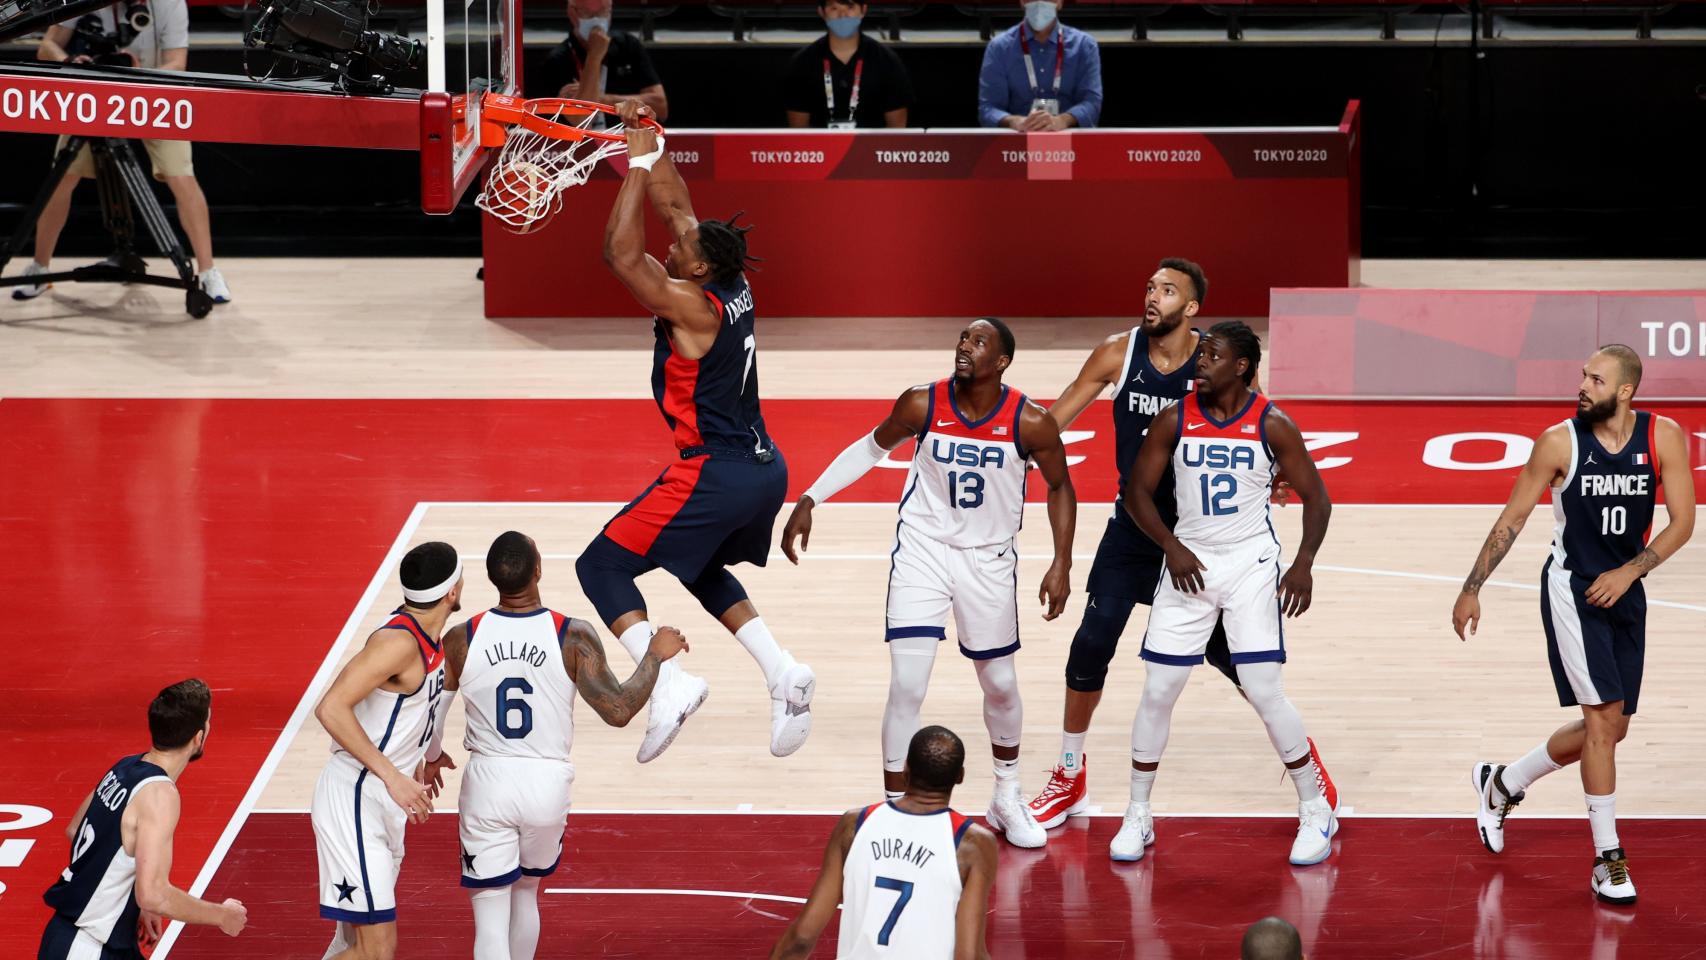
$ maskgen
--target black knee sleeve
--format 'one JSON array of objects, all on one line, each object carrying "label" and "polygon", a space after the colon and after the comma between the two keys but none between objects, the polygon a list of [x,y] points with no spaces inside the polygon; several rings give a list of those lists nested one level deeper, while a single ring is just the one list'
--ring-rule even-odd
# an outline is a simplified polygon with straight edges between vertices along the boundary
[{"label": "black knee sleeve", "polygon": [[1103,688],[1108,666],[1114,657],[1120,637],[1135,605],[1135,599],[1093,594],[1089,598],[1082,621],[1071,643],[1065,672],[1067,688],[1081,692],[1098,692]]},{"label": "black knee sleeve", "polygon": [[737,579],[725,567],[714,567],[703,572],[697,580],[683,585],[701,604],[703,608],[714,617],[719,618],[733,606],[748,599],[748,595]]},{"label": "black knee sleeve", "polygon": [[583,592],[592,603],[603,622],[609,626],[626,613],[645,609],[645,600],[635,585],[635,578],[653,568],[649,561],[619,545],[601,533],[582,553],[576,562],[576,572]]}]

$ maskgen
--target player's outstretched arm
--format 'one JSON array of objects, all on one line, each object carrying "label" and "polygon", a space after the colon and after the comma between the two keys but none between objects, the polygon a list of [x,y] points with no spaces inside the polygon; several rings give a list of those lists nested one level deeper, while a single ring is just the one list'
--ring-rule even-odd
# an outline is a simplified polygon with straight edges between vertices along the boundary
[{"label": "player's outstretched arm", "polygon": [[1127,331],[1109,337],[1093,350],[1074,379],[1047,410],[1062,432],[1110,385],[1115,383],[1121,375],[1131,333]]},{"label": "player's outstretched arm", "polygon": [[1174,403],[1163,409],[1152,421],[1122,495],[1124,506],[1141,530],[1165,551],[1168,575],[1177,590],[1195,594],[1203,588],[1203,566],[1198,558],[1175,537],[1160,515],[1153,497],[1172,455],[1180,430],[1180,404]]},{"label": "player's outstretched arm", "polygon": [[651,639],[649,648],[626,683],[618,681],[609,666],[603,646],[595,628],[584,620],[570,618],[567,622],[562,650],[565,667],[579,694],[608,725],[622,728],[645,706],[656,682],[661,664],[689,648],[684,636],[673,627],[659,627]]},{"label": "player's outstretched arm", "polygon": [[648,159],[663,163],[661,142],[652,128],[639,126],[627,130],[630,165],[608,220],[603,251],[606,264],[646,310],[671,322],[714,327],[719,321],[700,287],[690,281],[671,278],[663,265],[645,252],[644,200],[653,172],[645,163]]},{"label": "player's outstretched arm", "polygon": [[153,782],[131,797],[126,816],[134,811],[136,876],[135,897],[139,909],[188,924],[217,926],[229,936],[236,936],[244,929],[247,917],[246,909],[240,901],[229,899],[220,904],[207,902],[178,889],[169,882],[173,840],[180,813],[180,800],[174,784]]},{"label": "player's outstretched arm", "polygon": [[409,631],[388,628],[375,631],[362,649],[340,672],[316,708],[315,715],[335,742],[384,783],[390,796],[408,815],[413,822],[425,823],[432,810],[432,802],[425,785],[413,779],[414,771],[400,772],[370,740],[354,713],[355,706],[391,678],[406,671],[420,655],[414,636]]},{"label": "player's outstretched arm", "polygon": [[1039,600],[1046,607],[1045,620],[1056,619],[1064,609],[1070,590],[1071,555],[1076,522],[1076,499],[1057,423],[1048,412],[1035,403],[1027,403],[1021,414],[1019,426],[1020,442],[1037,465],[1048,487],[1047,503],[1054,548],[1053,560],[1043,579],[1039,592]]},{"label": "player's outstretched arm", "polygon": [[791,563],[799,564],[793,541],[800,539],[800,551],[807,550],[812,524],[812,508],[858,480],[883,459],[887,451],[893,450],[907,439],[921,434],[925,430],[930,384],[910,388],[897,399],[889,415],[874,430],[845,449],[801,496],[784,527],[781,542],[782,552]]},{"label": "player's outstretched arm", "polygon": [[1687,447],[1682,430],[1673,419],[1655,416],[1656,422],[1653,454],[1659,468],[1668,518],[1666,527],[1629,563],[1600,575],[1586,592],[1585,598],[1592,605],[1608,608],[1616,604],[1635,581],[1668,559],[1691,538],[1696,510],[1692,470],[1687,457]]},{"label": "player's outstretched arm", "polygon": [[998,865],[998,845],[993,834],[983,827],[974,824],[968,828],[959,845],[958,859],[962,881],[962,891],[956,914],[955,960],[989,960],[985,932],[988,896],[993,886]]},{"label": "player's outstretched arm", "polygon": [[1287,477],[1290,488],[1304,503],[1303,529],[1301,542],[1278,586],[1282,612],[1285,616],[1297,617],[1309,609],[1312,599],[1312,565],[1326,534],[1331,512],[1331,503],[1324,483],[1296,424],[1280,408],[1270,406],[1265,417],[1265,429],[1268,444],[1273,453],[1281,474]]},{"label": "player's outstretched arm", "polygon": [[846,812],[835,827],[827,844],[819,877],[799,915],[785,930],[770,954],[771,960],[795,960],[809,956],[830,920],[834,917],[842,896],[843,866],[857,826],[859,810],[855,809]]},{"label": "player's outstretched arm", "polygon": [[1454,605],[1452,617],[1454,631],[1463,640],[1476,632],[1480,616],[1479,591],[1511,548],[1546,489],[1569,470],[1570,441],[1568,424],[1559,424],[1547,429],[1537,438],[1527,462],[1514,483],[1510,496],[1483,545]]},{"label": "player's outstretched arm", "polygon": [[[698,223],[691,206],[688,188],[666,152],[653,165],[647,185],[647,194],[655,212],[668,226],[673,237],[678,240]],[[640,99],[629,99],[616,104],[618,115],[625,127],[639,127],[643,120],[657,117],[657,106]],[[659,104],[663,103],[663,87],[658,85],[654,88]],[[644,98],[648,91],[641,91],[640,97]]]}]

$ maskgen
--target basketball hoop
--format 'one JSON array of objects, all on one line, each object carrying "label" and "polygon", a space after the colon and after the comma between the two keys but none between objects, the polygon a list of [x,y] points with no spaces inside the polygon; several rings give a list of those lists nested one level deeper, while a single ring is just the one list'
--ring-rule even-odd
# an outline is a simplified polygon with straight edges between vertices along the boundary
[{"label": "basketball hoop", "polygon": [[[487,94],[480,105],[481,142],[488,147],[501,147],[475,203],[518,233],[528,233],[544,224],[561,209],[563,190],[585,182],[599,161],[626,150],[626,135],[621,129],[605,130],[594,127],[598,120],[616,116],[615,107],[586,101],[551,98],[529,100],[501,94]],[[661,135],[664,129],[650,118],[643,122]]]}]

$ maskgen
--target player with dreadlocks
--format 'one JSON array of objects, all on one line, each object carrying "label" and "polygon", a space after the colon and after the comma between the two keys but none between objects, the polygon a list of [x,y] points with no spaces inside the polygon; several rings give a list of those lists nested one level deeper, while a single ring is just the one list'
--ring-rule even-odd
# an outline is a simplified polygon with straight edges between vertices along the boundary
[{"label": "player with dreadlocks", "polygon": [[[638,663],[645,655],[655,630],[635,578],[660,566],[676,577],[713,617],[718,618],[757,662],[771,699],[771,753],[781,758],[801,748],[810,731],[815,674],[780,647],[728,566],[743,562],[765,565],[775,519],[787,491],[786,462],[768,437],[760,408],[753,297],[745,277],[748,228],[729,220],[698,220],[691,209],[688,192],[654,128],[641,124],[651,111],[630,100],[618,110],[627,129],[629,166],[606,228],[604,258],[615,275],[654,317],[653,394],[678,448],[678,456],[644,492],[621,510],[582,553],[576,565],[581,587],[604,622]],[[673,660],[663,665],[650,699],[648,725],[637,758],[646,763],[662,753],[709,694],[705,679],[684,672]],[[647,198],[674,238],[663,263],[645,253],[644,205]]]}]

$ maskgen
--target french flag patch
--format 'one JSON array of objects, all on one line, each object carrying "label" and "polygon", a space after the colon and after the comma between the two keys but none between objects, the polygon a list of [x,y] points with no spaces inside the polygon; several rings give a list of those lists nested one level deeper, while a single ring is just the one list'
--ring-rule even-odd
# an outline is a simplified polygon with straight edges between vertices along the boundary
[{"label": "french flag patch", "polygon": [[1643,453],[1637,453],[1633,455],[1633,463],[1636,465],[1645,465],[1648,461],[1647,455]]}]

